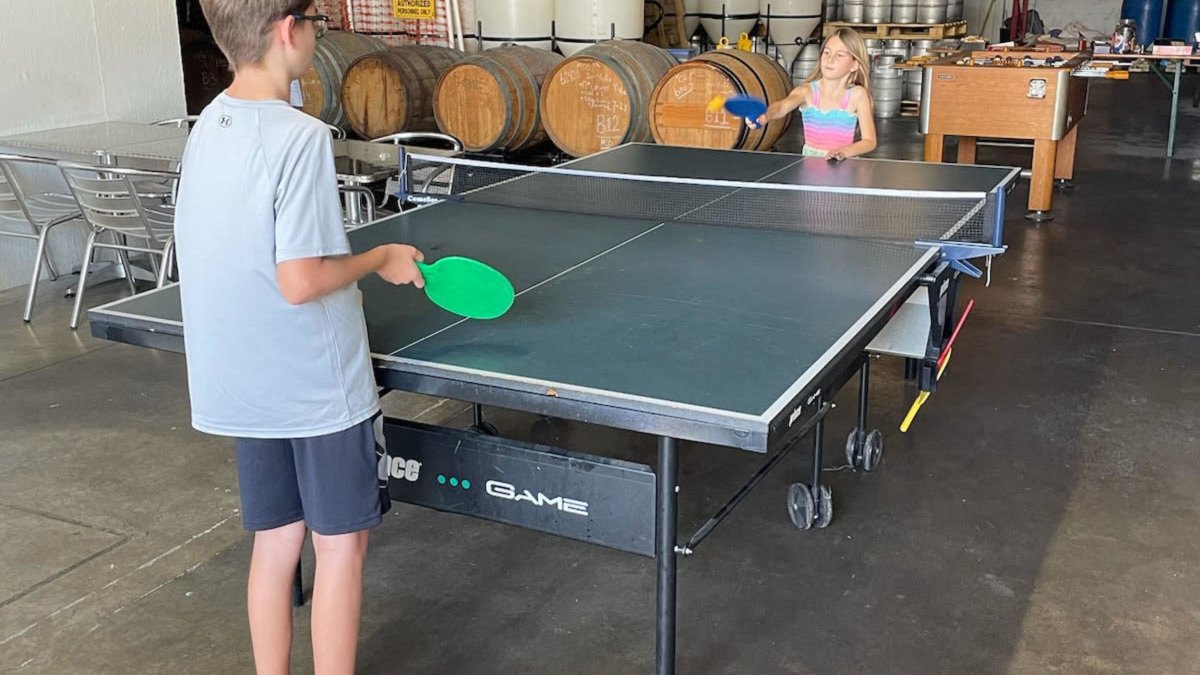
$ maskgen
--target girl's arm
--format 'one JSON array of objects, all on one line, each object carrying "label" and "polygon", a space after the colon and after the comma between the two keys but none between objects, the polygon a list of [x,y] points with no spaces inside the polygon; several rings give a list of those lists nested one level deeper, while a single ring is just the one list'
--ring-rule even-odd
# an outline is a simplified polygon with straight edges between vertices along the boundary
[{"label": "girl's arm", "polygon": [[830,152],[829,157],[836,159],[843,159],[863,155],[873,151],[877,146],[876,128],[874,122],[872,97],[860,87],[852,95],[852,103],[858,118],[861,140],[850,145]]},{"label": "girl's arm", "polygon": [[758,125],[765,124],[771,121],[783,118],[808,101],[809,84],[805,83],[794,88],[786,98],[769,105],[766,112],[757,121]]}]

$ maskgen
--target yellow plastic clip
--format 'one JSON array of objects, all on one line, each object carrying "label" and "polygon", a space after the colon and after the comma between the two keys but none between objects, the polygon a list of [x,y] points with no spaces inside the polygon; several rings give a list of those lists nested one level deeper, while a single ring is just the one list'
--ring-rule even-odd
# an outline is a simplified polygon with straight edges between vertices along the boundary
[{"label": "yellow plastic clip", "polygon": [[723,50],[732,48],[728,37],[721,37],[718,41],[716,45],[716,49]]},{"label": "yellow plastic clip", "polygon": [[[914,420],[917,414],[929,397],[930,393],[922,390],[918,395],[900,427],[901,433],[906,433]],[[952,355],[952,349],[948,349],[936,374],[936,379],[939,381],[947,366]]]},{"label": "yellow plastic clip", "polygon": [[914,403],[900,426],[900,431],[905,434],[914,420],[918,412],[929,396],[929,392],[923,391],[918,394]]},{"label": "yellow plastic clip", "polygon": [[753,45],[748,33],[744,32],[740,34],[737,45],[738,49],[745,51],[752,51]]}]

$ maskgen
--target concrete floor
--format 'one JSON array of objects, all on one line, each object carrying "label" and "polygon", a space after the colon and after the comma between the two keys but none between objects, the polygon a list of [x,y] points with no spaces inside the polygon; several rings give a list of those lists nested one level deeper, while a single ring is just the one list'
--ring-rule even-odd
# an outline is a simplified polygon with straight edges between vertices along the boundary
[{"label": "concrete floor", "polygon": [[[973,282],[963,292],[978,301],[939,395],[931,399],[909,435],[896,432],[906,405],[898,362],[881,361],[874,370],[873,421],[888,435],[884,466],[874,474],[829,473],[838,509],[829,530],[794,531],[783,508],[786,486],[809,472],[802,454],[782,465],[680,570],[680,674],[815,673],[1200,673],[1200,265],[1200,115],[1185,103],[1178,160],[1162,160],[1167,91],[1145,77],[1130,83],[1097,82],[1082,133],[1077,189],[1056,195],[1054,222],[1038,225],[1023,221],[1024,186],[1014,196],[1007,236],[1010,252],[996,262],[992,288]],[[191,431],[182,357],[98,341],[65,328],[69,309],[58,285],[45,291],[33,325],[19,321],[23,288],[0,295],[0,673],[228,673],[252,670],[243,603],[250,538],[241,530],[230,442]],[[360,647],[360,672],[381,674],[652,673],[654,565],[646,559],[398,503],[372,538]],[[686,443],[681,450],[681,530],[691,531],[759,465],[759,456]],[[509,435],[653,462],[653,438],[496,411],[492,419]],[[388,414],[466,425],[466,405],[394,394],[384,401]],[[911,118],[882,123],[880,156],[918,158],[921,139]],[[307,606],[296,613],[295,671],[310,671]],[[855,407],[850,387],[832,421],[828,447],[839,446]],[[984,163],[1024,163],[1026,153],[980,148]],[[92,293],[89,305],[123,294],[112,283]]]}]

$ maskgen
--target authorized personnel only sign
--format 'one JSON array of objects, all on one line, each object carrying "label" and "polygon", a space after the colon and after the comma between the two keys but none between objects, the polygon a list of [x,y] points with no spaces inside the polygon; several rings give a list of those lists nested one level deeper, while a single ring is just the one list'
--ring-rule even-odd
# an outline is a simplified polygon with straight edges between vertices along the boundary
[{"label": "authorized personnel only sign", "polygon": [[436,0],[393,0],[393,13],[395,18],[404,19],[421,19],[423,20],[436,18]]}]

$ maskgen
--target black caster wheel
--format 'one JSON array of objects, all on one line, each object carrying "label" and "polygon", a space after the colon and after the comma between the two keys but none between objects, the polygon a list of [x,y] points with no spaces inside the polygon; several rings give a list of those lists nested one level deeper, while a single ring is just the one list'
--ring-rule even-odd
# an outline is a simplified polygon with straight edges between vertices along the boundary
[{"label": "black caster wheel", "polygon": [[865,471],[869,472],[877,468],[882,458],[883,446],[883,437],[881,431],[877,429],[871,431],[866,435],[861,454],[861,462],[860,467]]},{"label": "black caster wheel", "polygon": [[864,442],[865,436],[862,430],[856,428],[851,430],[847,438],[845,450],[846,463],[853,468],[858,468],[860,464],[861,449]]},{"label": "black caster wheel", "polygon": [[482,435],[491,436],[500,436],[499,430],[495,426],[488,422],[484,421],[479,424],[469,427],[469,431]]},{"label": "black caster wheel", "polygon": [[802,483],[795,483],[788,488],[787,503],[789,515],[794,526],[801,530],[809,530],[815,522],[815,505],[809,485]]},{"label": "black caster wheel", "polygon": [[819,488],[819,497],[818,512],[816,518],[815,525],[819,528],[826,528],[832,520],[833,512],[832,492],[828,485],[822,484]]},{"label": "black caster wheel", "polygon": [[860,469],[868,472],[874,470],[881,460],[883,447],[883,437],[880,431],[876,430],[866,433],[858,429],[853,429],[848,436],[845,451],[847,464],[855,469]]}]

